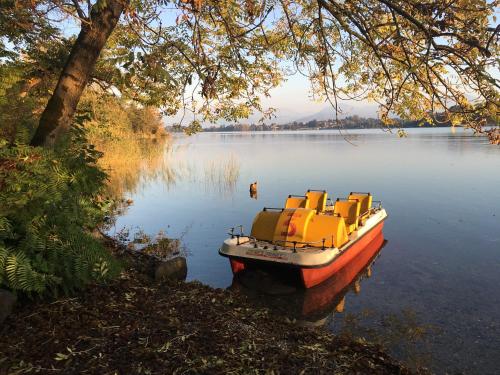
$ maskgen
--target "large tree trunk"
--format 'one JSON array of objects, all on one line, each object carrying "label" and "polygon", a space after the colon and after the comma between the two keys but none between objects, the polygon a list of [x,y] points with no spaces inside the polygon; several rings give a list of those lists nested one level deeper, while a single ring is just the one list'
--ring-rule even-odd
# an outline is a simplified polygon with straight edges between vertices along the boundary
[{"label": "large tree trunk", "polygon": [[99,55],[111,33],[114,29],[125,7],[129,0],[106,0],[104,7],[101,0],[93,6],[90,17],[90,24],[82,23],[82,28],[74,45],[54,91],[40,119],[39,125],[31,142],[32,146],[49,145],[54,144],[58,137],[66,132],[69,128],[82,93],[90,78]]}]

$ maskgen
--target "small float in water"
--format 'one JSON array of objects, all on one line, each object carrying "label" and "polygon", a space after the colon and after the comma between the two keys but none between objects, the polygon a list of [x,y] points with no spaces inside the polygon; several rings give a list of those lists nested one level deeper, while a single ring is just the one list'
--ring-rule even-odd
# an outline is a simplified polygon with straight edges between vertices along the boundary
[{"label": "small float in water", "polygon": [[382,231],[387,214],[380,201],[373,201],[371,193],[351,192],[347,198],[339,198],[334,202],[328,198],[327,192],[322,190],[308,190],[304,196],[289,195],[283,208],[264,208],[254,219],[250,235],[245,235],[240,225],[238,234],[233,227],[230,232],[231,237],[225,240],[219,251],[220,255],[228,257],[234,274],[239,272],[250,266],[271,264],[283,267],[288,267],[299,271],[303,284],[307,288],[320,284],[345,267],[373,241]]}]

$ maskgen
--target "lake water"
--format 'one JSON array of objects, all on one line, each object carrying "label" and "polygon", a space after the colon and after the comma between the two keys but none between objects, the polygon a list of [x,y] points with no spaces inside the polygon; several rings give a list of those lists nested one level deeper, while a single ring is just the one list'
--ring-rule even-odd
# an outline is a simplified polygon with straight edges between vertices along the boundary
[{"label": "lake water", "polygon": [[[204,133],[189,137],[174,137],[173,143],[164,151],[164,173],[147,174],[128,195],[135,202],[117,221],[115,231],[122,227],[139,228],[152,235],[163,229],[171,237],[182,237],[188,252],[188,280],[197,280],[215,287],[249,289],[233,280],[228,260],[217,253],[229,227],[242,224],[248,232],[254,216],[263,206],[280,207],[288,194],[302,194],[308,189],[326,189],[331,197],[344,197],[351,191],[370,191],[376,200],[381,200],[389,215],[384,228],[385,241],[376,261],[352,284],[338,293],[322,311],[303,318],[332,330],[370,339],[386,346],[394,356],[412,365],[424,365],[439,373],[450,372],[491,374],[500,372],[500,147],[489,145],[485,139],[460,130],[453,132],[449,129],[411,129],[406,139],[378,130],[346,131],[343,136],[336,131],[276,132],[262,133]],[[297,290],[284,296],[258,299],[260,305],[270,299],[270,309],[278,302],[286,311],[298,303],[305,312],[317,295],[310,297]],[[258,181],[258,198],[249,197],[249,183]],[[322,292],[336,287],[335,281]],[[301,317],[290,313],[290,319]]]}]

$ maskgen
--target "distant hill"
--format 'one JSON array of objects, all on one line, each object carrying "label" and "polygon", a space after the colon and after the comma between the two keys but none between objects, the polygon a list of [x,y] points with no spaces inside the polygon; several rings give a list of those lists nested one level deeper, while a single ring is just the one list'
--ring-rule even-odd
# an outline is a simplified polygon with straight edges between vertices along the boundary
[{"label": "distant hill", "polygon": [[[377,116],[377,106],[375,103],[357,102],[355,104],[351,104],[341,103],[340,106],[342,110],[342,114],[339,114],[339,119],[343,119],[354,115],[368,118]],[[326,105],[322,110],[313,114],[295,119],[293,121],[306,123],[313,120],[322,121],[326,121],[335,118],[335,112],[334,108],[330,105]]]}]

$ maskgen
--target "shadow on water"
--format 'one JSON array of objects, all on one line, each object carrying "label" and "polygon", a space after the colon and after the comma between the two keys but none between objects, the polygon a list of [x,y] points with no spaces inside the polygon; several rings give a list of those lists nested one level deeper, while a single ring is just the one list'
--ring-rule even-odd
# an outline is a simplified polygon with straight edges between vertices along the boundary
[{"label": "shadow on water", "polygon": [[368,283],[382,250],[388,242],[381,233],[356,257],[345,267],[323,283],[312,288],[304,289],[298,272],[270,266],[246,269],[233,277],[233,281],[229,289],[245,295],[257,306],[269,309],[272,314],[280,315],[285,319],[301,326],[325,328],[355,340],[372,342],[382,346],[400,358],[404,358],[406,364],[415,368],[427,367],[432,359],[425,345],[427,335],[434,328],[420,324],[417,314],[410,310],[404,310],[399,314],[386,314],[375,325],[367,326],[364,321],[368,317],[371,324],[378,319],[369,311],[364,311],[360,314],[349,313],[346,302],[350,296],[361,294],[362,284]]},{"label": "shadow on water", "polygon": [[351,290],[355,290],[359,294],[361,281],[371,276],[373,264],[387,242],[381,233],[356,257],[345,267],[323,283],[312,288],[304,289],[301,283],[299,273],[281,268],[265,267],[251,268],[235,275],[230,289],[244,294],[257,304],[268,308],[274,313],[285,316],[290,320],[294,320],[304,325],[325,325],[331,320],[336,312],[342,312],[345,302],[346,294]]}]

